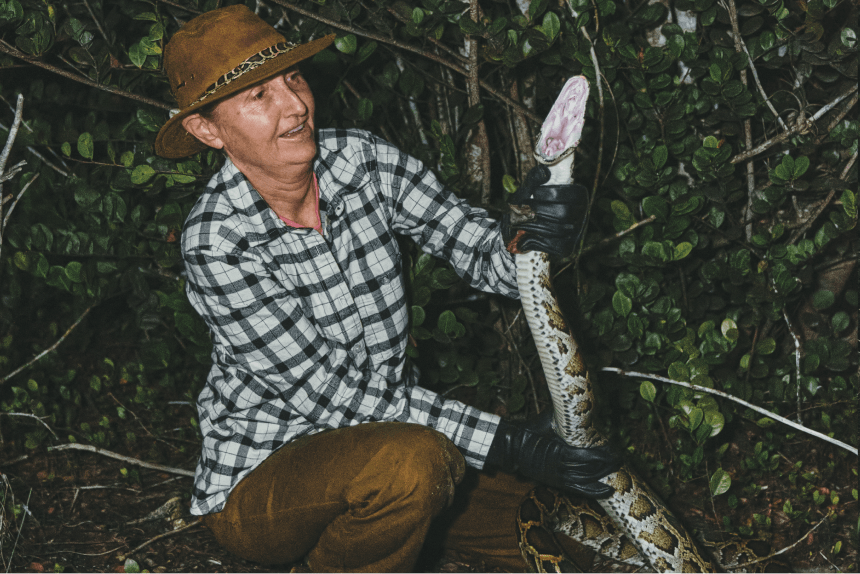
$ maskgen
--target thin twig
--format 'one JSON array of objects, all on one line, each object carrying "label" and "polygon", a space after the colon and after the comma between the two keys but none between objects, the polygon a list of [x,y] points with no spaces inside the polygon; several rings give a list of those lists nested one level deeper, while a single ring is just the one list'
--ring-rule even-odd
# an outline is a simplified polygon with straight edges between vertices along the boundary
[{"label": "thin twig", "polygon": [[156,536],[135,548],[124,555],[118,557],[119,561],[124,561],[137,552],[150,544],[164,538],[178,534],[195,526],[202,524],[203,520],[202,517],[185,526],[172,531],[166,532]]},{"label": "thin twig", "polygon": [[689,383],[683,382],[652,374],[633,371],[629,371],[613,367],[603,367],[602,371],[612,372],[625,376],[644,378],[685,387],[695,391],[707,393],[719,396],[743,405],[770,418],[792,427],[805,433],[810,434],[847,450],[856,455],[858,454],[858,449],[849,445],[803,426],[748,402],[719,390],[703,387]]},{"label": "thin twig", "polygon": [[819,142],[823,141],[837,126],[858,102],[858,95],[856,92],[847,104],[836,116],[831,122],[824,132],[819,138]]},{"label": "thin twig", "polygon": [[[536,385],[533,377],[520,352],[517,344],[515,335],[511,333],[510,336],[510,341],[513,346],[518,359],[520,368],[526,375],[530,383],[535,404],[536,414],[540,414],[541,410],[538,401]],[[514,321],[508,323],[508,322],[503,309],[501,313],[503,322],[507,324],[506,335],[510,332],[519,314],[515,317]]]},{"label": "thin twig", "polygon": [[[16,549],[26,520],[27,515],[26,513],[22,519],[21,527],[19,527],[16,539],[14,544],[12,550],[6,572],[8,574],[12,564],[12,560]],[[32,492],[32,489],[29,490],[27,502],[24,506],[26,508],[29,503]]]},{"label": "thin twig", "polygon": [[22,121],[23,113],[23,107],[24,99],[22,94],[19,94],[17,100],[14,119],[12,125],[9,130],[6,143],[0,156],[0,175],[4,174],[5,167],[7,163],[13,145]]},{"label": "thin twig", "polygon": [[2,248],[2,236],[5,232],[8,221],[18,202],[31,185],[37,180],[40,174],[36,173],[25,185],[16,197],[5,216],[3,218],[2,227],[0,227],[0,248]]},{"label": "thin twig", "polygon": [[27,160],[22,160],[0,175],[0,183],[3,183],[11,179],[21,171],[27,164]]},{"label": "thin twig", "polygon": [[[477,130],[475,137],[479,155],[478,162],[481,173],[481,203],[485,205],[489,204],[491,191],[491,176],[490,169],[491,165],[487,131],[485,120],[482,118],[473,129]],[[479,75],[480,67],[478,38],[470,34],[466,39],[469,58],[468,68],[469,73],[468,80],[468,102],[470,108],[480,105],[480,80]],[[480,10],[477,0],[469,0],[469,10],[472,21],[479,22],[479,14]]]},{"label": "thin twig", "polygon": [[796,415],[798,423],[802,422],[800,414],[801,410],[801,341],[795,330],[795,328],[790,319],[784,307],[782,310],[783,317],[786,323],[789,333],[794,341],[796,354],[795,361],[796,373],[797,399],[797,411]]},{"label": "thin twig", "polygon": [[808,536],[830,517],[832,513],[829,512],[825,517],[820,520],[817,524],[793,544],[767,556],[744,563],[732,566],[731,569],[736,570],[747,567],[754,564],[768,560],[776,556],[786,552],[805,540]]},{"label": "thin twig", "polygon": [[63,69],[46,63],[25,54],[16,49],[4,41],[0,39],[0,52],[24,61],[30,64],[47,70],[64,77],[91,87],[156,107],[167,110],[173,109],[176,106],[107,85],[99,83],[84,77],[81,77]]},{"label": "thin twig", "polygon": [[[745,227],[747,241],[751,240],[753,230],[753,226],[750,215],[752,212],[753,200],[755,196],[755,179],[753,162],[749,160],[746,165],[747,177],[748,198],[745,215],[750,221]],[[723,4],[729,15],[733,32],[733,38],[735,45],[736,53],[744,52],[742,45],[742,38],[740,33],[736,5],[734,0],[728,0],[728,5]],[[751,121],[748,117],[744,122],[745,149],[749,150],[752,146],[752,134]],[[740,79],[745,88],[748,85],[746,69],[740,70]]]},{"label": "thin twig", "polygon": [[194,477],[194,472],[178,468],[152,463],[129,457],[90,445],[86,445],[78,443],[70,443],[62,445],[48,447],[48,451],[73,450],[80,450],[95,453],[149,469],[176,474],[183,476]]},{"label": "thin twig", "polygon": [[[583,255],[593,250],[598,249],[630,233],[640,227],[648,224],[656,220],[656,215],[652,215],[647,218],[640,221],[636,222],[628,228],[602,240],[583,249],[580,255]],[[557,278],[564,271],[574,264],[573,260],[562,267],[553,275],[553,279]]]},{"label": "thin twig", "polygon": [[726,9],[729,14],[733,29],[733,37],[736,47],[743,51],[747,55],[749,67],[751,71],[757,87],[764,101],[779,123],[783,130],[787,130],[788,127],[781,118],[768,97],[761,83],[752,58],[744,41],[739,31],[736,6],[734,0],[729,0],[728,7],[725,2],[721,2],[722,6]]},{"label": "thin twig", "polygon": [[46,422],[42,418],[37,416],[33,414],[25,413],[0,412],[0,416],[4,415],[7,416],[16,416],[23,417],[32,418],[36,420],[41,424],[47,428],[49,432],[53,435],[55,439],[59,440],[58,436],[54,432]]},{"label": "thin twig", "polygon": [[71,327],[49,348],[40,353],[30,361],[17,369],[13,372],[0,379],[0,385],[1,385],[14,376],[35,363],[44,356],[58,347],[80,323],[95,305],[94,303],[83,312],[83,313]]},{"label": "thin twig", "polygon": [[89,3],[88,0],[83,0],[83,2],[98,30],[101,34],[109,48],[112,45],[106,33],[99,20],[96,16]]},{"label": "thin twig", "polygon": [[799,123],[788,131],[774,137],[751,149],[737,155],[731,159],[730,163],[736,164],[761,153],[772,147],[785,141],[792,136],[798,133],[804,133],[813,127],[815,122],[836,106],[840,102],[850,95],[857,91],[857,86],[853,86],[843,94],[839,96],[824,106],[814,115],[805,121]]}]

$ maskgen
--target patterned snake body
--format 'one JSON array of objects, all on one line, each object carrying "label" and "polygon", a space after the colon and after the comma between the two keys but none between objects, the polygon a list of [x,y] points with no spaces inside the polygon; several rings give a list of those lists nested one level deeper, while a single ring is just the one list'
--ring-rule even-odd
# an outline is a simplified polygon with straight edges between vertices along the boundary
[{"label": "patterned snake body", "polygon": [[[554,428],[563,440],[572,446],[589,447],[604,445],[607,441],[592,424],[593,403],[592,383],[575,341],[562,313],[552,286],[548,256],[541,252],[517,253],[515,240],[509,248],[516,254],[517,280],[525,315],[539,353],[554,407]],[[614,488],[613,496],[598,501],[608,514],[626,533],[633,544],[654,569],[661,572],[713,572],[712,564],[700,556],[690,535],[646,484],[625,466],[602,480]],[[571,183],[572,150],[579,142],[588,90],[588,81],[582,76],[568,80],[543,126],[535,155],[539,161],[548,165],[552,175],[549,184]]]}]

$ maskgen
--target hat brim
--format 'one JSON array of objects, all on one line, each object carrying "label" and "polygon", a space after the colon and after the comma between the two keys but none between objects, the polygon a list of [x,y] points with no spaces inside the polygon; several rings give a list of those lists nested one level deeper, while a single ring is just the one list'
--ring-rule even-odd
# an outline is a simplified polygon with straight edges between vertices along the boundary
[{"label": "hat brim", "polygon": [[260,82],[316,54],[331,45],[336,35],[331,34],[299,46],[266,62],[258,67],[240,76],[204,100],[179,111],[164,124],[157,135],[155,143],[155,151],[160,156],[172,159],[187,157],[204,150],[208,147],[186,131],[182,124],[184,119],[203,107],[224,99],[244,89]]}]

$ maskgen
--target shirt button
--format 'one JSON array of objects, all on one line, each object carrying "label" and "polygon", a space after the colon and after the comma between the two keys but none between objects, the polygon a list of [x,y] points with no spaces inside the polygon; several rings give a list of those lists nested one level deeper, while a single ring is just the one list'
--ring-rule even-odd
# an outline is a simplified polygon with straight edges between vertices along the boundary
[{"label": "shirt button", "polygon": [[344,202],[343,204],[342,202],[337,204],[334,211],[336,216],[341,216],[344,210]]}]

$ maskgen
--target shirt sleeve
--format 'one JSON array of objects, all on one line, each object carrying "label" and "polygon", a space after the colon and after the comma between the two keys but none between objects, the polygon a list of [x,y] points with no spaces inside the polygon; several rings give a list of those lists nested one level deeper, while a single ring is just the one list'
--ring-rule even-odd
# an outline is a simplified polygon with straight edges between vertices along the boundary
[{"label": "shirt sleeve", "polygon": [[519,299],[514,258],[506,249],[501,234],[500,222],[490,218],[486,210],[473,207],[442,185],[431,171],[418,160],[402,152],[388,142],[374,136],[379,171],[383,187],[392,190],[392,228],[396,233],[411,237],[425,252],[449,261],[456,272],[474,288]]},{"label": "shirt sleeve", "polygon": [[211,399],[212,421],[201,416],[201,428],[220,435],[216,448],[226,451],[212,459],[230,459],[240,468],[263,452],[271,451],[289,440],[290,426],[307,422],[317,429],[336,428],[372,421],[399,421],[425,425],[444,433],[461,451],[470,465],[481,469],[500,418],[420,388],[403,385],[390,386],[383,376],[368,367],[362,339],[343,342],[326,340],[300,303],[300,296],[278,281],[263,260],[250,253],[225,253],[211,247],[193,249],[185,253],[189,300],[210,327],[215,339],[215,368],[220,369],[218,392]]}]

